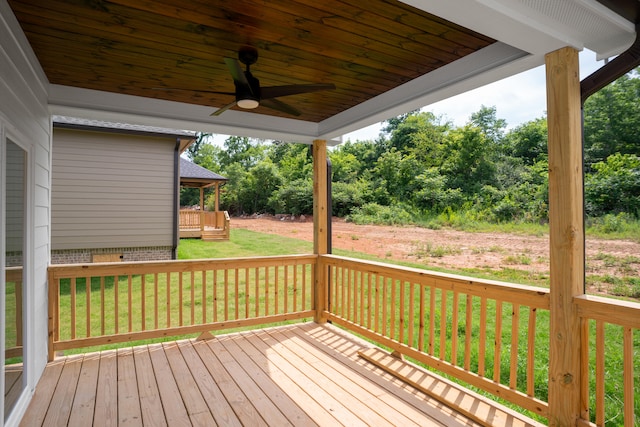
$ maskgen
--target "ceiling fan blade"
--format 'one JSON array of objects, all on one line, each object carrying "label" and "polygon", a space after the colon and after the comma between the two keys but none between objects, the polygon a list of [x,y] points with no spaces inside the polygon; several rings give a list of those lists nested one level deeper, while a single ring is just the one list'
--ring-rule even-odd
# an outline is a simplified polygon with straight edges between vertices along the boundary
[{"label": "ceiling fan blade", "polygon": [[167,87],[155,87],[150,89],[152,90],[171,91],[185,91],[190,92],[207,93],[225,95],[235,95],[235,92],[207,90],[195,89],[177,88]]},{"label": "ceiling fan blade", "polygon": [[250,87],[249,83],[241,66],[238,60],[230,58],[224,58],[224,61],[232,76],[234,81],[243,85]]},{"label": "ceiling fan blade", "polygon": [[334,84],[301,84],[297,85],[289,85],[265,87],[261,87],[261,99],[269,99],[284,96],[327,90],[333,90],[336,88]]},{"label": "ceiling fan blade", "polygon": [[259,105],[269,108],[295,116],[299,116],[301,115],[300,111],[289,105],[279,100],[275,99],[262,99]]},{"label": "ceiling fan blade", "polygon": [[231,108],[236,105],[236,101],[233,102],[222,107],[210,114],[210,116],[218,116],[227,110]]}]

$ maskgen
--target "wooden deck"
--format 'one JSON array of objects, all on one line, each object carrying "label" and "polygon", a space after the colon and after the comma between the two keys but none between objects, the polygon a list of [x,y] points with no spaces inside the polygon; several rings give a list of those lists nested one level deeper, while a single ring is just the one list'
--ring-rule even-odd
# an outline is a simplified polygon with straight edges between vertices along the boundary
[{"label": "wooden deck", "polygon": [[[359,356],[358,352],[369,349],[370,345],[332,326],[307,323],[219,336],[206,340],[186,340],[59,358],[48,365],[21,425],[76,426],[99,425],[166,426],[262,425],[285,426],[330,425],[473,426],[477,423]],[[486,407],[486,401],[471,403],[474,408]],[[525,425],[512,419],[508,425]],[[430,388],[439,388],[430,377]],[[458,401],[470,398],[457,396]]]}]

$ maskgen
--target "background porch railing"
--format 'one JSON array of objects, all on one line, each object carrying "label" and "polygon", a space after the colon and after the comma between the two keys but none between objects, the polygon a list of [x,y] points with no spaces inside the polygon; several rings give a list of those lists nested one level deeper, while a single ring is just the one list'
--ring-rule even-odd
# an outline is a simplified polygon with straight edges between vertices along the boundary
[{"label": "background porch railing", "polygon": [[227,211],[210,211],[190,210],[184,209],[179,211],[179,226],[181,237],[194,237],[217,240],[229,239],[230,227],[230,219]]},{"label": "background porch railing", "polygon": [[59,350],[200,332],[276,322],[313,316],[313,295],[312,280],[316,256],[293,255],[293,256],[184,261],[70,265],[54,265],[49,267],[49,306],[50,330],[49,357]]}]

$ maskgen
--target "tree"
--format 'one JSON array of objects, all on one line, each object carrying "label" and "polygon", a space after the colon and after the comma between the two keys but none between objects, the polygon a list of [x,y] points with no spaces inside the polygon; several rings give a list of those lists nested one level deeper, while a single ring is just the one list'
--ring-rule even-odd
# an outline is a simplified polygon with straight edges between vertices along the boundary
[{"label": "tree", "polygon": [[617,153],[608,157],[606,161],[595,163],[593,167],[594,172],[589,174],[585,178],[585,196],[588,212],[592,215],[600,216],[604,214],[624,212],[640,217],[640,157],[634,155]]},{"label": "tree", "polygon": [[527,122],[515,128],[508,133],[505,138],[506,151],[511,156],[520,158],[528,165],[533,165],[535,162],[547,157],[548,149],[548,137],[547,122],[546,118],[540,118]]},{"label": "tree", "polygon": [[616,153],[627,154],[640,154],[640,79],[639,68],[615,81],[590,97],[584,104],[584,124],[585,162],[588,170],[591,164],[605,161],[611,155]]}]

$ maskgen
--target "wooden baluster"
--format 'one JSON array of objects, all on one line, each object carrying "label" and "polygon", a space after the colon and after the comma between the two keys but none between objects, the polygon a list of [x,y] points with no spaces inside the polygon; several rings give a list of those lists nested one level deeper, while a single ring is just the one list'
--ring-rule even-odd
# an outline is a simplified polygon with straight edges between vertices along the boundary
[{"label": "wooden baluster", "polygon": [[119,333],[119,276],[115,275],[117,276],[114,276],[114,317],[114,333],[117,334]]},{"label": "wooden baluster", "polygon": [[537,312],[536,308],[530,308],[529,311],[528,334],[528,345],[527,368],[527,395],[534,397],[535,371],[535,344],[536,326]]},{"label": "wooden baluster", "polygon": [[91,337],[91,278],[86,276],[85,281],[85,290],[86,318],[86,337]]},{"label": "wooden baluster", "polygon": [[604,322],[601,320],[596,320],[596,346],[595,350],[596,356],[596,385],[595,389],[596,401],[595,405],[596,409],[596,425],[600,426],[604,426],[605,418],[604,406],[605,396],[605,382],[604,377],[605,369],[605,365],[604,361],[605,357],[605,333]]},{"label": "wooden baluster", "polygon": [[389,337],[393,340],[396,336],[396,324],[397,310],[396,303],[397,299],[396,284],[396,279],[390,278],[391,293],[391,297],[390,320],[390,330]]},{"label": "wooden baluster", "polygon": [[458,291],[454,291],[453,294],[452,315],[451,334],[451,364],[458,366],[457,359],[458,335],[459,295]]},{"label": "wooden baluster", "polygon": [[[184,276],[184,272],[180,272],[179,276],[178,285],[178,318],[179,326],[183,326],[183,313],[182,309],[183,303],[183,296]],[[192,271],[191,273],[191,277],[193,275]]]},{"label": "wooden baluster", "polygon": [[630,327],[623,327],[623,368],[624,408],[624,423],[625,427],[631,427],[635,426],[634,400],[634,356],[633,333],[633,329]]},{"label": "wooden baluster", "polygon": [[101,315],[100,313],[101,323],[101,335],[105,335],[105,278],[103,275],[100,279],[100,301],[101,299],[100,307]]},{"label": "wooden baluster", "polygon": [[141,278],[141,329],[142,331],[146,330],[146,275],[142,273]]},{"label": "wooden baluster", "polygon": [[467,294],[466,299],[466,308],[465,331],[465,341],[464,364],[464,369],[468,371],[470,370],[471,352],[471,343],[473,323],[473,298],[471,294]]},{"label": "wooden baluster", "polygon": [[259,269],[260,268],[256,267],[254,272],[255,278],[254,277],[255,283],[254,301],[255,307],[255,317],[259,317],[259,310],[260,306],[259,299]]},{"label": "wooden baluster", "polygon": [[415,313],[415,307],[414,309],[415,301],[415,285],[412,281],[409,284],[409,289],[410,293],[409,298],[408,335],[408,339],[407,344],[412,347],[414,347],[414,335]]},{"label": "wooden baluster", "polygon": [[425,290],[425,285],[421,283],[418,285],[420,286],[419,293],[420,291],[419,304],[419,326],[418,349],[420,352],[424,352],[424,346],[425,324],[425,307],[426,303],[425,298],[426,297]]},{"label": "wooden baluster", "polygon": [[154,328],[157,329],[159,328],[159,295],[158,297],[159,290],[158,277],[158,273],[154,273]]},{"label": "wooden baluster", "polygon": [[406,284],[402,281],[397,281],[400,289],[400,303],[398,316],[399,320],[398,329],[399,329],[398,340],[399,342],[404,343],[404,333],[406,328],[405,303],[406,298],[405,293]]},{"label": "wooden baluster", "polygon": [[480,320],[479,325],[480,329],[479,334],[479,340],[478,373],[481,376],[485,377],[485,365],[486,343],[486,331],[487,301],[485,297],[481,297],[480,316]]},{"label": "wooden baluster", "polygon": [[249,268],[245,268],[245,294],[244,298],[245,302],[245,318],[249,318],[250,306],[250,275]]},{"label": "wooden baluster", "polygon": [[513,303],[512,308],[511,341],[510,360],[510,379],[509,386],[512,390],[517,388],[518,345],[519,339],[519,319],[520,305]]},{"label": "wooden baluster", "polygon": [[441,360],[445,360],[446,348],[446,330],[447,308],[447,293],[444,289],[440,289],[441,300],[440,315],[440,346],[439,357]]},{"label": "wooden baluster", "polygon": [[500,382],[501,366],[501,359],[502,337],[502,301],[498,300],[497,299],[496,304],[495,341],[494,352],[494,369],[493,380],[496,382]]},{"label": "wooden baluster", "polygon": [[429,331],[429,354],[434,356],[435,346],[435,319],[436,311],[435,313],[436,299],[436,291],[433,282],[430,287],[430,311],[429,316],[430,320]]},{"label": "wooden baluster", "polygon": [[[166,299],[165,303],[166,309],[166,327],[169,328],[171,327],[171,273],[167,271],[166,276]],[[206,306],[203,304],[203,311]]]},{"label": "wooden baluster", "polygon": [[132,275],[128,275],[127,285],[128,283],[127,290],[128,294],[127,298],[127,302],[128,314],[127,312],[128,320],[128,331],[132,333],[133,327],[133,319],[132,314],[133,316],[132,302],[133,298],[132,293]]}]

